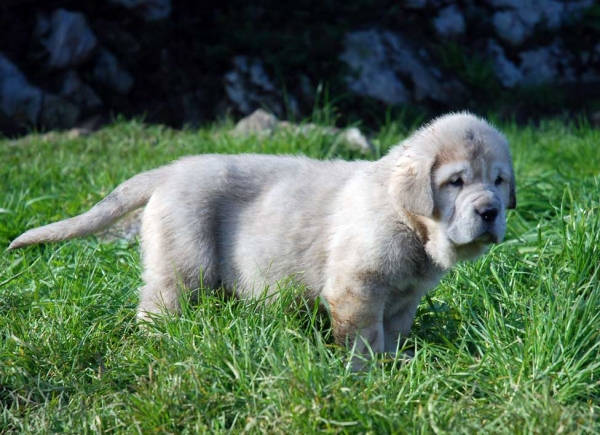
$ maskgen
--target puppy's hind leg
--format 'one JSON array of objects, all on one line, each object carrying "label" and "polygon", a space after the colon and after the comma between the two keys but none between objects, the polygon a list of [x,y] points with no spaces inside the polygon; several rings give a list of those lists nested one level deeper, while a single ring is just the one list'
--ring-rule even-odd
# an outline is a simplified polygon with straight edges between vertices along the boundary
[{"label": "puppy's hind leg", "polygon": [[151,320],[151,315],[165,311],[178,314],[180,310],[181,284],[177,282],[176,266],[173,261],[169,244],[169,233],[168,226],[160,214],[161,208],[156,200],[151,198],[144,212],[142,221],[141,238],[142,257],[143,269],[142,278],[145,283],[139,290],[139,302],[137,315],[139,320]]}]

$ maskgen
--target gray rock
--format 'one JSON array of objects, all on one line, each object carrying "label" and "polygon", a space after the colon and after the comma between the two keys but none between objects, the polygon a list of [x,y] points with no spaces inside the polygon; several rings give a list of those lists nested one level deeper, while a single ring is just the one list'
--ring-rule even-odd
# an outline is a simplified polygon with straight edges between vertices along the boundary
[{"label": "gray rock", "polygon": [[59,95],[66,98],[80,108],[82,112],[92,112],[97,110],[104,104],[95,91],[89,86],[82,82],[77,72],[73,70],[70,70],[65,73],[59,93]]},{"label": "gray rock", "polygon": [[20,70],[7,57],[0,53],[0,109],[6,121],[17,127],[37,125],[42,104],[43,92],[38,88],[30,84]]},{"label": "gray rock", "polygon": [[515,9],[519,8],[522,4],[524,0],[484,0],[486,4],[496,9],[501,8],[510,8]]},{"label": "gray rock", "polygon": [[579,19],[584,11],[592,7],[596,2],[596,0],[569,0],[564,2],[564,9],[567,15],[564,20]]},{"label": "gray rock", "polygon": [[99,39],[106,47],[114,52],[120,59],[127,59],[134,64],[142,48],[141,43],[136,40],[132,34],[121,27],[118,22],[107,20],[94,20],[94,29]]},{"label": "gray rock", "polygon": [[506,58],[504,50],[496,41],[490,40],[488,43],[488,53],[492,56],[496,76],[502,85],[508,88],[511,88],[521,83],[523,79],[523,74],[519,68],[512,62]]},{"label": "gray rock", "polygon": [[418,102],[428,100],[447,103],[452,101],[462,91],[462,87],[457,83],[451,80],[443,80],[440,71],[433,67],[426,51],[422,50],[417,52],[398,34],[387,31],[371,30],[347,33],[345,39],[345,50],[339,58],[349,66],[352,73],[346,79],[349,89],[360,95],[372,97],[387,104],[403,104],[413,100]]},{"label": "gray rock", "polygon": [[341,143],[343,143],[350,149],[358,151],[364,154],[374,154],[376,150],[374,146],[367,138],[358,128],[354,127],[350,127],[341,131],[338,136]]},{"label": "gray rock", "polygon": [[564,49],[559,41],[554,41],[551,45],[531,50],[524,51],[520,54],[521,62],[520,69],[523,75],[523,84],[531,86],[537,86],[554,82],[559,83],[570,83],[576,81],[576,75],[572,65],[573,57]]},{"label": "gray rock", "polygon": [[64,98],[53,94],[44,94],[42,101],[42,106],[40,114],[40,125],[45,128],[61,128],[59,129],[69,128],[74,126],[80,114],[80,111],[78,107]]},{"label": "gray rock", "polygon": [[132,11],[141,18],[146,21],[153,21],[165,19],[170,16],[172,9],[171,4],[171,0],[109,0],[111,3],[120,5]]},{"label": "gray rock", "polygon": [[42,15],[38,16],[38,20],[34,32],[34,37],[39,43],[41,49],[33,54],[38,59],[43,58],[46,66],[51,69],[60,69],[77,66],[86,61],[90,56],[97,44],[97,39],[93,32],[90,28],[84,15],[80,13],[68,11],[64,9],[57,9],[49,18]]},{"label": "gray rock", "polygon": [[425,8],[428,4],[428,0],[405,0],[404,3],[404,7],[411,9],[421,9]]},{"label": "gray rock", "polygon": [[276,88],[267,73],[261,60],[256,58],[250,59],[244,56],[236,56],[232,62],[234,69],[225,74],[224,78],[226,93],[230,102],[243,114],[248,114],[259,107],[266,106],[279,116],[283,116],[288,111],[297,114],[299,110],[297,101],[294,96],[288,94],[285,100],[286,106],[284,106],[284,97],[280,91]]},{"label": "gray rock", "polygon": [[433,24],[438,34],[443,37],[454,37],[463,34],[466,28],[465,17],[457,5],[450,5],[440,10],[437,15],[433,20]]},{"label": "gray rock", "polygon": [[519,45],[532,35],[533,31],[533,25],[524,21],[521,17],[518,11],[501,11],[494,14],[492,18],[492,22],[494,26],[496,34],[499,38],[515,46]]},{"label": "gray rock", "polygon": [[308,135],[316,131],[336,137],[332,145],[334,147],[341,144],[353,150],[359,151],[364,154],[371,154],[375,152],[375,148],[371,142],[366,138],[358,128],[352,127],[345,129],[340,129],[333,127],[325,127],[310,123],[298,125],[285,121],[279,121],[276,116],[262,109],[257,109],[250,115],[240,120],[232,131],[233,135],[240,136],[254,134],[262,136],[266,136],[271,134],[277,130],[285,130],[290,131],[296,134]]},{"label": "gray rock", "polygon": [[503,49],[496,41],[490,40],[488,44],[488,52],[493,60],[496,76],[504,87],[510,88],[521,85],[528,86],[539,86],[552,83],[558,84],[573,83],[577,81],[584,82],[593,82],[597,76],[593,71],[584,71],[580,74],[576,73],[574,66],[576,57],[566,49],[561,41],[557,39],[551,45],[524,51],[519,54],[520,61],[516,64],[507,58]]},{"label": "gray rock", "polygon": [[246,135],[256,133],[272,132],[277,126],[279,122],[276,116],[262,109],[258,109],[249,115],[243,118],[238,122],[232,132],[239,135]]},{"label": "gray rock", "polygon": [[118,93],[124,95],[130,91],[134,83],[134,79],[130,73],[122,67],[116,57],[109,51],[105,49],[101,49],[97,56],[93,70],[93,75],[95,80],[102,85],[112,89]]},{"label": "gray rock", "polygon": [[530,0],[526,1],[514,0],[487,0],[488,5],[500,10],[493,14],[492,20],[497,36],[501,39],[515,46],[519,45],[532,36],[536,26],[540,25],[550,30],[556,30],[565,23],[580,16],[582,12],[594,4],[594,0],[577,0],[571,1],[549,0]]},{"label": "gray rock", "polygon": [[345,49],[340,57],[350,68],[353,74],[346,79],[349,89],[359,95],[371,97],[388,104],[404,104],[409,102],[411,98],[410,92],[394,71],[394,67],[389,59],[387,47],[385,46],[383,33],[375,30],[347,33],[344,42]]}]

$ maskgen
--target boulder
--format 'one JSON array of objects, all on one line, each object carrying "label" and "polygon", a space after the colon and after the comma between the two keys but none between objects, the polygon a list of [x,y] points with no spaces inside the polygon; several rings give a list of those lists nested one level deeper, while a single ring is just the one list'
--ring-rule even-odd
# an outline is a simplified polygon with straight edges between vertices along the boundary
[{"label": "boulder", "polygon": [[134,83],[133,76],[125,69],[121,66],[117,58],[109,51],[105,49],[100,49],[100,50],[94,64],[93,73],[94,80],[103,86],[113,90],[119,94],[124,95],[130,91]]},{"label": "boulder", "polygon": [[270,133],[278,126],[279,122],[276,116],[262,109],[257,109],[249,115],[239,120],[233,130],[233,133],[239,135],[246,135],[260,133]]},{"label": "boulder", "polygon": [[74,70],[68,70],[63,77],[59,93],[59,95],[65,98],[80,108],[81,111],[90,113],[102,108],[103,103],[97,93],[89,86],[82,82],[78,73]]},{"label": "boulder", "polygon": [[43,61],[46,67],[52,70],[68,68],[78,66],[88,59],[97,45],[97,39],[93,32],[90,28],[85,17],[82,13],[68,11],[64,9],[58,9],[49,17],[39,14],[33,37],[37,40],[38,49],[33,51],[33,57]]},{"label": "boulder", "polygon": [[488,43],[488,52],[492,59],[496,76],[500,83],[507,88],[512,88],[520,84],[523,79],[523,74],[519,68],[511,61],[506,56],[503,48],[495,40],[490,40]]},{"label": "boulder", "polygon": [[252,134],[263,136],[272,134],[275,130],[283,130],[290,131],[296,134],[309,135],[317,130],[325,134],[335,136],[331,146],[343,145],[350,149],[366,154],[371,154],[375,153],[375,147],[358,128],[352,127],[341,129],[334,127],[326,127],[311,123],[298,125],[285,121],[281,121],[274,115],[262,109],[257,109],[250,115],[240,120],[232,131],[233,135],[242,136]]},{"label": "boulder", "polygon": [[137,60],[138,56],[142,50],[142,46],[131,33],[124,29],[118,22],[107,20],[98,20],[94,22],[94,29],[101,43],[117,55],[120,59],[127,59],[133,63]]},{"label": "boulder", "polygon": [[573,57],[563,47],[560,41],[555,40],[551,45],[541,47],[523,52],[519,55],[521,60],[520,69],[523,75],[523,84],[530,86],[538,86],[548,84],[553,82],[560,83],[574,83],[577,79],[576,74],[572,65]]},{"label": "boulder", "polygon": [[457,5],[450,5],[440,10],[437,15],[433,20],[434,27],[439,36],[446,38],[452,38],[461,35],[465,32],[466,26],[464,15]]},{"label": "boulder", "polygon": [[570,1],[548,0],[531,0],[527,1],[511,0],[487,0],[488,4],[497,10],[491,18],[498,38],[514,46],[519,46],[532,36],[537,26],[541,26],[551,30],[556,30],[567,22],[579,16],[584,11],[593,5],[594,0],[578,0]]},{"label": "boulder", "polygon": [[399,34],[380,30],[367,30],[345,34],[345,50],[339,58],[349,66],[351,73],[346,79],[349,88],[357,94],[371,97],[388,104],[403,104],[413,101],[419,102],[430,101],[445,103],[455,103],[464,90],[463,86],[456,81],[448,78],[443,79],[440,71],[434,67],[429,55],[424,49],[416,50]]},{"label": "boulder", "polygon": [[43,96],[40,114],[40,126],[46,129],[51,129],[55,128],[62,129],[70,128],[74,126],[80,114],[80,110],[77,106],[61,96],[50,94],[44,94]]},{"label": "boulder", "polygon": [[3,113],[4,123],[10,123],[13,129],[28,126],[37,125],[42,104],[43,91],[37,87],[30,84],[22,72],[4,54],[0,53],[0,111]]},{"label": "boulder", "polygon": [[405,0],[404,3],[404,7],[410,9],[423,9],[428,6],[428,0]]},{"label": "boulder", "polygon": [[172,8],[171,4],[171,0],[109,0],[110,3],[118,5],[130,10],[140,18],[146,21],[153,21],[162,20],[170,16]]},{"label": "boulder", "polygon": [[410,92],[403,82],[399,78],[394,70],[394,66],[388,54],[388,49],[385,43],[386,35],[377,30],[368,30],[366,31],[354,32],[346,34],[344,41],[345,50],[339,58],[348,65],[352,73],[346,79],[349,89],[358,95],[371,97],[387,104],[407,104],[411,98]]},{"label": "boulder", "polygon": [[244,114],[248,114],[260,107],[266,106],[276,114],[281,117],[288,111],[295,113],[299,112],[298,104],[295,97],[291,95],[284,96],[275,86],[267,73],[261,60],[257,58],[249,58],[245,56],[236,56],[232,61],[233,69],[225,74],[224,78],[226,94],[230,102],[234,105],[235,109]]}]

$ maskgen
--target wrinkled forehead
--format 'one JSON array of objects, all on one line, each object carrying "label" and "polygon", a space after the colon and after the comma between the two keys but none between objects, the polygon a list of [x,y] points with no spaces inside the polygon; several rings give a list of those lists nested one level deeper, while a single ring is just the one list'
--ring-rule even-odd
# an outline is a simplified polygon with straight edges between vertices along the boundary
[{"label": "wrinkled forehead", "polygon": [[464,131],[438,139],[435,165],[437,168],[458,166],[468,164],[473,172],[481,174],[487,173],[496,166],[506,166],[510,159],[507,143],[503,136],[494,130],[482,131],[479,129],[469,128],[465,128]]}]

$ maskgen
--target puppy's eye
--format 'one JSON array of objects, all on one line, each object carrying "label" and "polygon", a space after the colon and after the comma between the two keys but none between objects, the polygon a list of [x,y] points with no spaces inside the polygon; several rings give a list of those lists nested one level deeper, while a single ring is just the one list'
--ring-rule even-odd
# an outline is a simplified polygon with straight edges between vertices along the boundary
[{"label": "puppy's eye", "polygon": [[504,181],[504,179],[500,176],[498,176],[495,181],[495,185],[497,186],[503,183]]},{"label": "puppy's eye", "polygon": [[461,177],[457,177],[450,180],[449,183],[451,186],[458,187],[462,187],[464,184],[464,182],[462,178]]}]

